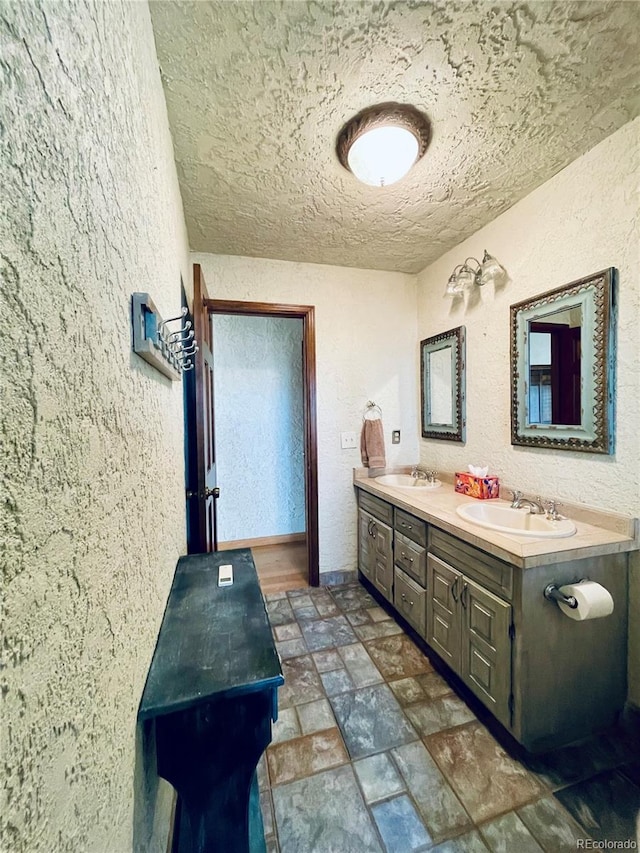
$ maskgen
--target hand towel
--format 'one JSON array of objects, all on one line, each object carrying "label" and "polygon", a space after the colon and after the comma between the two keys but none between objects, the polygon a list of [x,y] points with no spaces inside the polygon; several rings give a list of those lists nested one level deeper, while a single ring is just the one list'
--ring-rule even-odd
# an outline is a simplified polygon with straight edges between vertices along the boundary
[{"label": "hand towel", "polygon": [[380,417],[373,420],[364,418],[360,441],[362,463],[364,467],[375,468],[382,468],[386,467],[386,463],[383,426]]}]

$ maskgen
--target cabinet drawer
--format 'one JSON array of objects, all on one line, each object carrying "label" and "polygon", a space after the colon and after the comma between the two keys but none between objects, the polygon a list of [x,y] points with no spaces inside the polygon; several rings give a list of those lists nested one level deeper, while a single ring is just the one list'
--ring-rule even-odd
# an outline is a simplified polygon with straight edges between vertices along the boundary
[{"label": "cabinet drawer", "polygon": [[421,636],[425,636],[426,592],[396,565],[395,570],[394,595],[394,604],[397,610],[418,632]]},{"label": "cabinet drawer", "polygon": [[427,543],[427,526],[425,522],[408,513],[396,508],[394,526],[398,531],[421,546],[426,547]]},{"label": "cabinet drawer", "polygon": [[512,592],[513,570],[512,566],[493,556],[460,540],[446,532],[432,526],[429,532],[429,551],[469,577],[483,584],[486,588],[499,595],[511,599]]},{"label": "cabinet drawer", "polygon": [[381,499],[362,490],[359,490],[359,507],[370,513],[390,526],[393,526],[393,507]]},{"label": "cabinet drawer", "polygon": [[394,560],[395,564],[408,574],[424,588],[426,585],[426,549],[420,546],[402,534],[396,531],[395,533],[394,552]]}]

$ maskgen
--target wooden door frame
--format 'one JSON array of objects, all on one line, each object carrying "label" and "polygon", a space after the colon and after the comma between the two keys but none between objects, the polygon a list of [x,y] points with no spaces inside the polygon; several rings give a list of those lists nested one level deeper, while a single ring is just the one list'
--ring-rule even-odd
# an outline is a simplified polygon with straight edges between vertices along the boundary
[{"label": "wooden door frame", "polygon": [[318,492],[317,463],[316,389],[315,338],[315,306],[293,305],[213,299],[204,299],[204,305],[210,314],[224,314],[246,316],[262,316],[299,319],[303,320],[303,385],[305,434],[304,438],[305,460],[305,499],[306,539],[309,585],[319,586]]}]

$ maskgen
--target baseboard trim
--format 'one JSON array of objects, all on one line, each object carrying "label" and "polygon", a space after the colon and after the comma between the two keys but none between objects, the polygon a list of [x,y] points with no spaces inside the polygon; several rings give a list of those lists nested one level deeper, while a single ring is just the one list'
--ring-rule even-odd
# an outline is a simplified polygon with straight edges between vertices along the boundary
[{"label": "baseboard trim", "polygon": [[358,580],[358,574],[356,569],[351,570],[341,570],[325,572],[321,572],[319,577],[321,586],[336,586],[353,582]]},{"label": "baseboard trim", "polygon": [[222,551],[240,548],[248,548],[297,542],[304,542],[306,539],[306,533],[298,533],[278,535],[266,537],[261,537],[250,539],[221,542],[218,543],[218,550]]}]

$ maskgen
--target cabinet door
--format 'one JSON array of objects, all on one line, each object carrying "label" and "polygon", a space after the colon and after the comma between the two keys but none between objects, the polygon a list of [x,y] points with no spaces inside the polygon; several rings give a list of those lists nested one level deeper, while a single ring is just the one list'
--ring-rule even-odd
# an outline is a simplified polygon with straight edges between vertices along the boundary
[{"label": "cabinet door", "polygon": [[375,519],[368,513],[361,509],[358,512],[359,525],[358,544],[358,568],[370,581],[374,582],[374,543],[372,530]]},{"label": "cabinet door", "polygon": [[510,726],[509,699],[511,691],[511,640],[509,631],[511,622],[511,606],[476,583],[464,577],[460,598],[462,617],[461,675],[466,684],[501,722]]},{"label": "cabinet door", "polygon": [[373,532],[374,554],[374,583],[379,590],[389,601],[393,602],[393,529],[380,521],[374,520],[372,528]]},{"label": "cabinet door", "polygon": [[429,554],[427,558],[427,642],[455,672],[460,672],[460,634],[461,628],[459,598],[462,587],[462,574],[435,557]]}]

